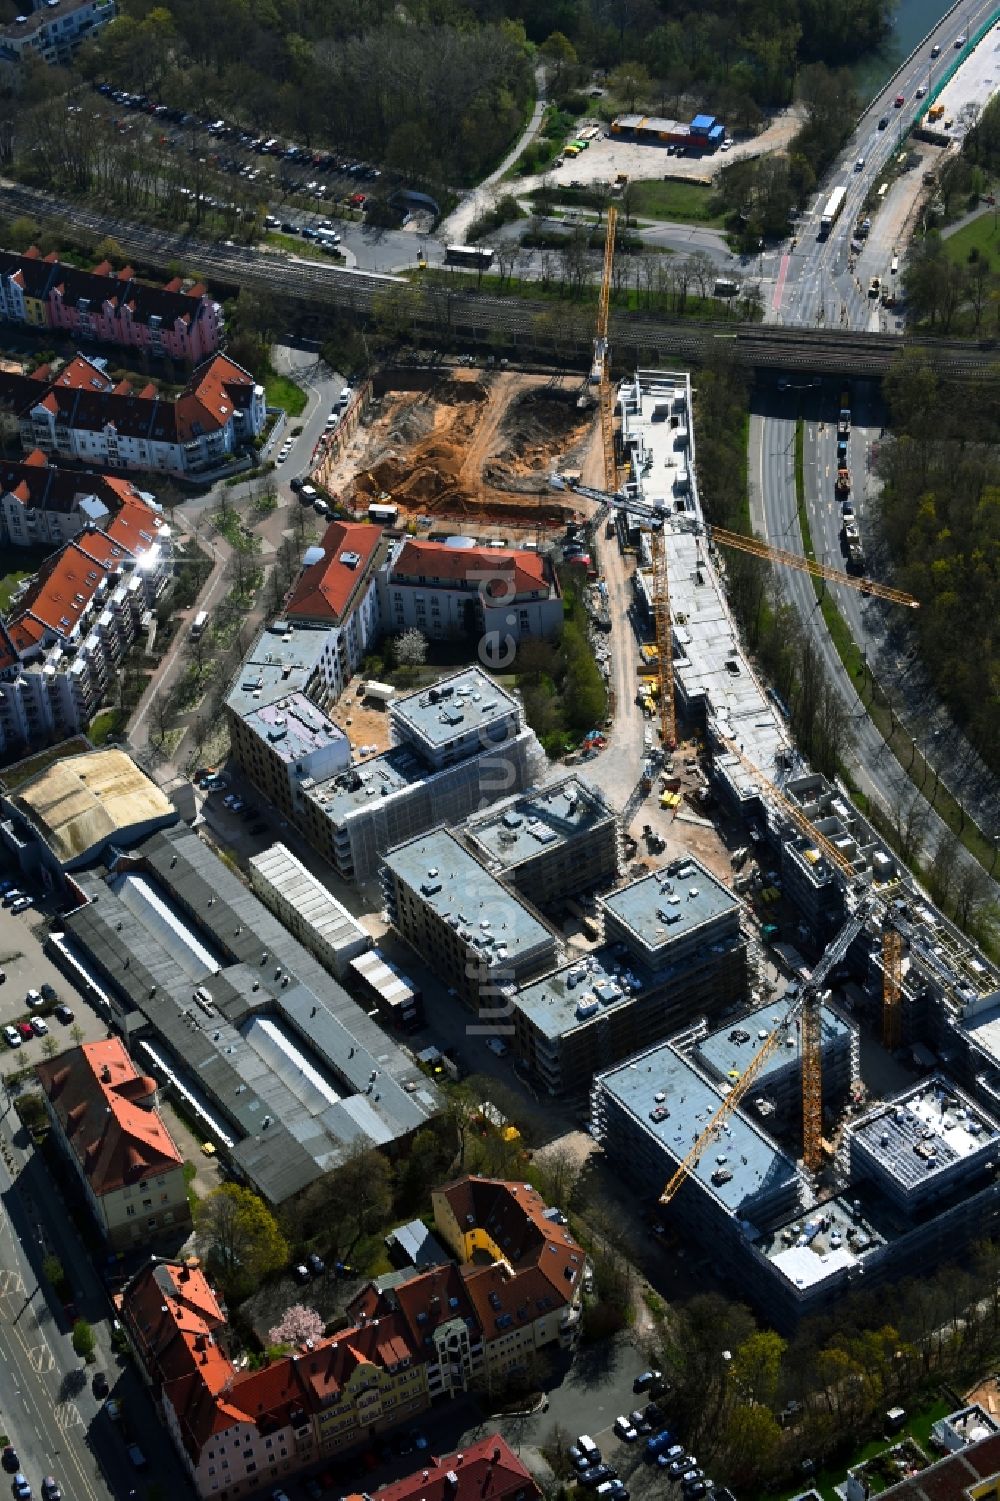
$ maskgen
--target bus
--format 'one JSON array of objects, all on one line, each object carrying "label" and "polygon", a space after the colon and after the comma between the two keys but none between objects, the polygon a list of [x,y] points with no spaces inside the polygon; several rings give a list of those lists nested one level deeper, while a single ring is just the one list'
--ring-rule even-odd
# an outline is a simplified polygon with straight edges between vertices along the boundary
[{"label": "bus", "polygon": [[821,237],[827,236],[843,208],[846,197],[846,188],[842,184],[833,190],[822,212],[820,228]]},{"label": "bus", "polygon": [[485,270],[492,264],[494,257],[494,252],[491,248],[476,246],[454,245],[447,245],[445,255],[446,264],[464,266],[479,270]]}]

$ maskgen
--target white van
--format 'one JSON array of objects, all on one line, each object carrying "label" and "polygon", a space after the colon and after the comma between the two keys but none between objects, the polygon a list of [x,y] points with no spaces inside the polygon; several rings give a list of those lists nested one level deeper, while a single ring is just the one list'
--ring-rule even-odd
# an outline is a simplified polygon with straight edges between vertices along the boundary
[{"label": "white van", "polygon": [[588,1435],[581,1435],[576,1440],[576,1446],[587,1459],[592,1462],[594,1457],[600,1452],[594,1440]]}]

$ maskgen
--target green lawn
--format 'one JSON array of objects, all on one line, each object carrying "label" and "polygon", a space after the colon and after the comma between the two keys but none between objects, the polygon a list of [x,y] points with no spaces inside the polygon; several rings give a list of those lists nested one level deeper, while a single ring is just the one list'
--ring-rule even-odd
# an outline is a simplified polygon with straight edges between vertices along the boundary
[{"label": "green lawn", "polygon": [[88,737],[95,746],[104,745],[110,735],[120,735],[124,728],[125,717],[118,709],[101,710],[92,720],[88,730]]},{"label": "green lawn", "polygon": [[6,614],[10,606],[12,594],[20,582],[33,576],[42,562],[54,549],[49,547],[30,548],[0,547],[0,613]]},{"label": "green lawn", "polygon": [[[902,1432],[891,1439],[877,1438],[869,1441],[854,1453],[822,1470],[810,1482],[820,1493],[825,1501],[839,1501],[834,1487],[843,1483],[847,1470],[867,1461],[908,1437],[914,1439],[933,1462],[937,1454],[927,1447],[932,1424],[953,1410],[953,1405],[942,1397],[910,1416]],[[805,1487],[802,1481],[779,1493],[778,1501],[799,1494]]]},{"label": "green lawn", "polygon": [[952,261],[963,266],[967,263],[970,251],[975,249],[996,268],[1000,269],[1000,229],[996,210],[988,210],[944,240],[945,251]]},{"label": "green lawn", "polygon": [[725,222],[724,215],[715,209],[715,192],[712,187],[695,182],[651,180],[635,180],[629,187],[627,201],[630,214],[657,220],[696,223],[720,228]]},{"label": "green lawn", "polygon": [[263,380],[268,406],[283,407],[289,417],[298,417],[304,409],[307,399],[306,393],[290,378],[269,371],[264,374]]}]

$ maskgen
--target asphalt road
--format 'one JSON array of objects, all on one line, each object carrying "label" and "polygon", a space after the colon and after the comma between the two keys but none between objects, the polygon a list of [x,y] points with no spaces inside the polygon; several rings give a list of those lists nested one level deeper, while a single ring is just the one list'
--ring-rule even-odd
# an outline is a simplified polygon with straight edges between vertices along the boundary
[{"label": "asphalt road", "polygon": [[[967,0],[936,27],[867,109],[806,216],[798,227],[796,247],[783,247],[765,256],[764,269],[768,285],[765,306],[766,322],[879,329],[879,307],[857,288],[849,268],[851,231],[868,194],[884,177],[885,169],[919,107],[915,89],[932,85],[936,74],[954,61],[954,40],[960,35],[972,35],[994,11],[992,0]],[[846,202],[828,239],[820,239],[820,217],[831,190],[840,183],[846,187]],[[879,131],[878,121],[888,114],[888,127]],[[900,93],[906,102],[898,110],[893,102]],[[942,50],[936,60],[930,55],[935,44]]]},{"label": "asphalt road", "polygon": [[[146,1501],[148,1480],[154,1475],[163,1492],[185,1500],[192,1495],[166,1433],[154,1416],[150,1400],[130,1363],[119,1363],[110,1346],[110,1306],[107,1294],[60,1200],[47,1166],[30,1145],[4,1087],[0,1095],[0,1272],[0,1413],[4,1429],[17,1451],[22,1468],[38,1498],[42,1476],[54,1474],[67,1497],[77,1501],[109,1501],[135,1490],[140,1501]],[[50,1252],[58,1255],[73,1285],[78,1313],[93,1325],[99,1362],[85,1368],[72,1351],[68,1324],[39,1283],[41,1260]],[[141,1445],[149,1467],[140,1473],[129,1462],[122,1430],[112,1423],[91,1390],[92,1373],[102,1369],[125,1410],[131,1435]]]},{"label": "asphalt road", "polygon": [[[796,327],[821,326],[879,330],[885,316],[877,298],[869,298],[862,270],[885,276],[887,247],[878,240],[852,270],[849,242],[855,222],[871,188],[878,183],[919,103],[915,89],[932,85],[935,71],[953,62],[955,37],[972,34],[993,11],[993,5],[974,0],[941,22],[871,104],[799,230],[796,245],[763,256],[766,320]],[[829,383],[807,393],[798,388],[767,394],[752,419],[750,439],[751,496],[755,531],[773,544],[801,551],[794,478],[794,432],[799,410],[806,414],[805,497],[817,560],[842,568],[841,510],[832,490],[836,469],[836,416],[839,392]],[[1000,809],[996,788],[918,670],[908,676],[915,654],[897,611],[845,587],[832,586],[838,607],[877,677],[898,691],[910,732],[936,771],[961,795],[983,828],[996,828]],[[869,719],[821,618],[811,582],[802,574],[777,569],[783,593],[797,606],[830,678],[852,717],[853,763],[859,784],[887,814],[919,795]],[[880,435],[874,389],[855,380],[852,401],[855,419],[849,454],[866,552],[871,562],[869,465]],[[828,239],[820,238],[819,218],[831,190],[839,182],[847,188],[846,204]],[[928,822],[923,854],[932,854],[948,831],[926,803]],[[887,114],[889,125],[880,131],[879,120]],[[930,57],[934,45],[941,47],[938,59]],[[894,106],[897,95],[905,97],[902,108]]]},{"label": "asphalt road", "polygon": [[[825,675],[841,697],[851,721],[852,750],[847,755],[860,789],[891,819],[915,797],[926,806],[926,828],[922,841],[922,854],[929,858],[948,834],[947,827],[916,790],[875,727],[841,661],[824,622],[810,577],[796,570],[775,570],[784,594],[795,607],[815,647]],[[751,416],[749,449],[751,514],[754,530],[774,545],[802,553],[803,547],[797,513],[794,470],[796,415],[793,407],[787,415],[756,411]],[[899,608],[858,594],[854,624],[862,639],[877,641],[886,635],[888,612]],[[975,863],[963,848],[960,852],[961,864]],[[839,587],[837,596],[853,595],[855,591]]]}]

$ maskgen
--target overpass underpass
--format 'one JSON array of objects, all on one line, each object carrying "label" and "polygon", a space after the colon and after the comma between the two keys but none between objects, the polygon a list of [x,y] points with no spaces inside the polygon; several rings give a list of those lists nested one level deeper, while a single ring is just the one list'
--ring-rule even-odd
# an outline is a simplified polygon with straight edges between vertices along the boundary
[{"label": "overpass underpass", "polygon": [[[61,225],[74,224],[98,237],[112,236],[132,261],[165,272],[179,263],[217,288],[261,290],[311,309],[332,308],[366,321],[378,315],[379,298],[393,302],[393,320],[436,348],[453,347],[585,368],[591,352],[594,310],[590,302],[571,303],[505,298],[436,282],[360,272],[322,263],[292,260],[253,248],[213,243],[121,221],[112,216],[17,185],[0,186],[0,207],[11,215],[26,214]],[[978,341],[759,324],[668,322],[630,313],[612,312],[611,339],[619,370],[680,361],[698,365],[727,348],[734,362],[747,368],[840,376],[882,377],[903,348],[923,348],[933,366],[953,378],[981,380],[1000,365],[1000,340]],[[547,315],[558,309],[556,327]]]}]

